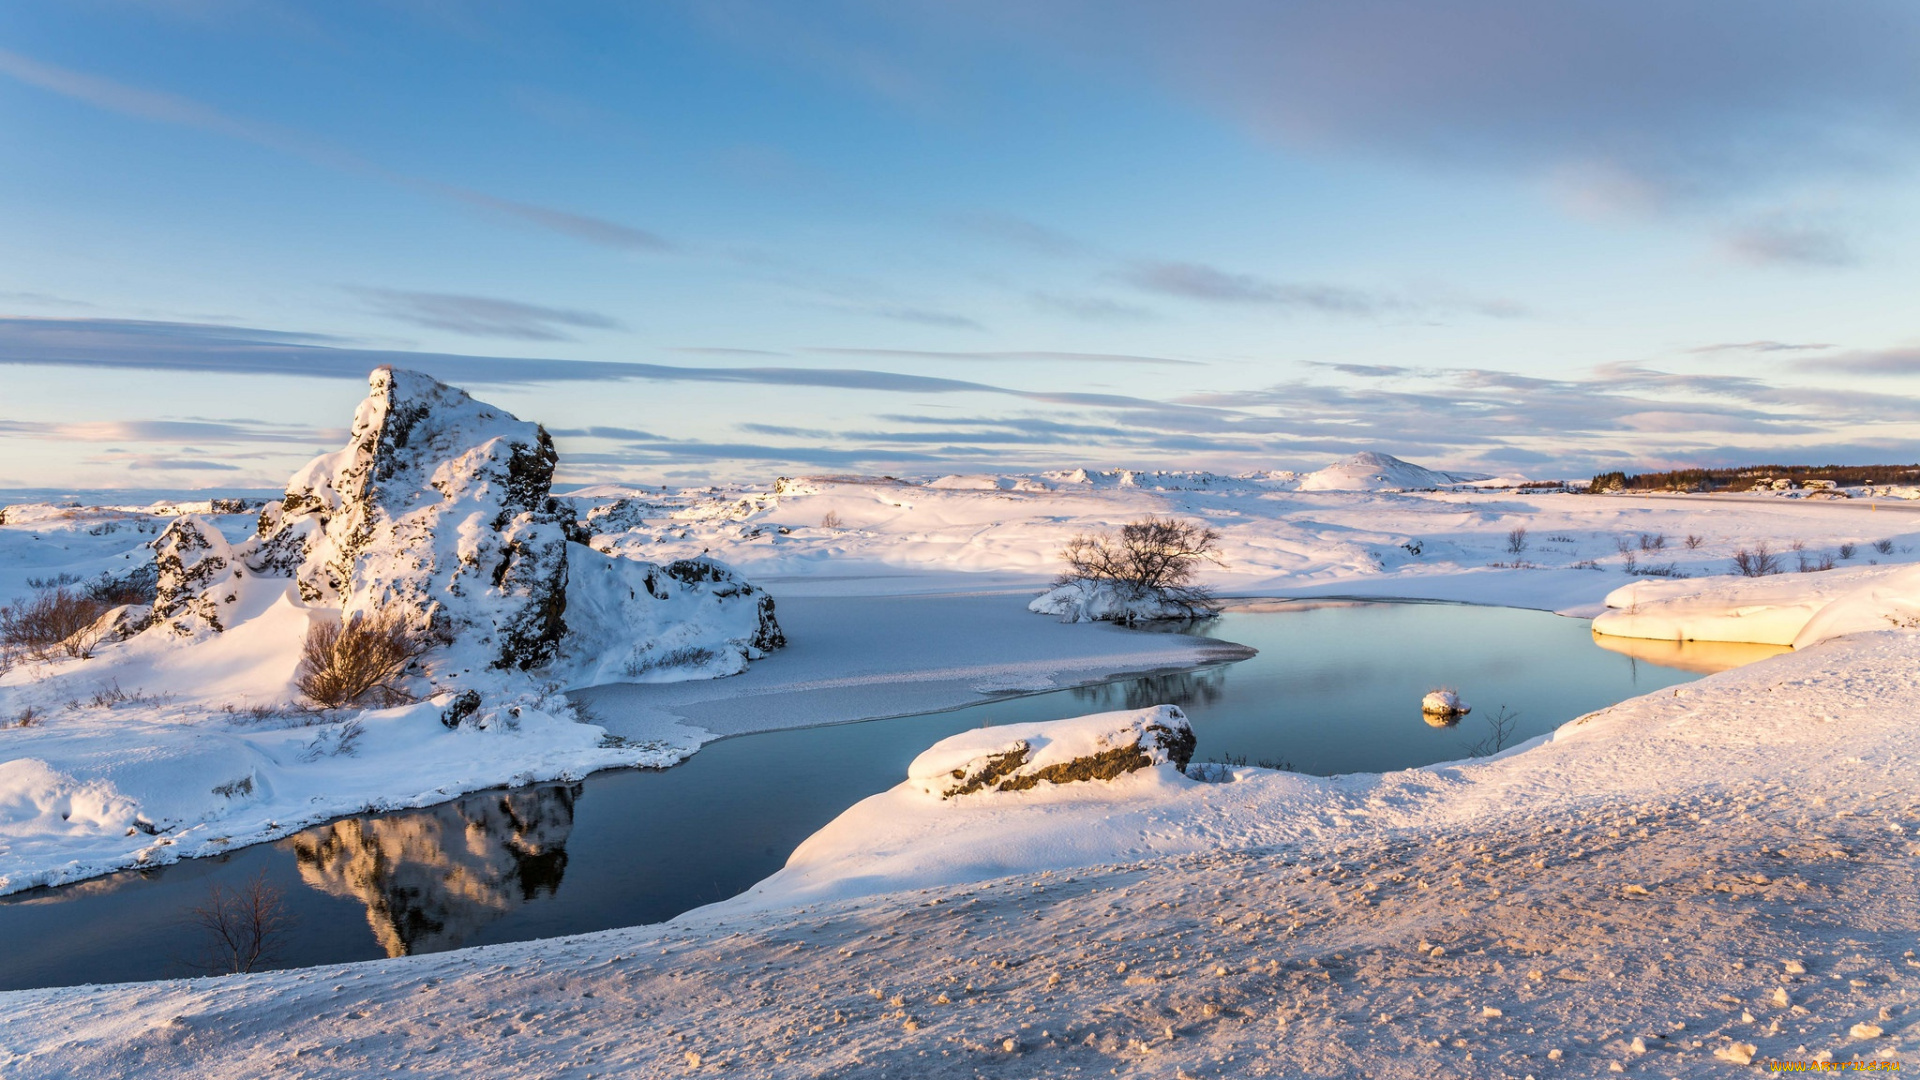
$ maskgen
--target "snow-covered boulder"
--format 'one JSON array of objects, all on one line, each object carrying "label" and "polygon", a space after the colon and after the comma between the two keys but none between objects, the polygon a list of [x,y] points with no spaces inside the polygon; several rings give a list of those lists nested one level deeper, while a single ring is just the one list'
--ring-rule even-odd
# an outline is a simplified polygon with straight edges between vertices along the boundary
[{"label": "snow-covered boulder", "polygon": [[1052,615],[1067,623],[1112,622],[1128,625],[1149,620],[1206,618],[1215,611],[1196,598],[1172,592],[1132,586],[1122,582],[1072,579],[1054,587],[1030,602],[1029,611]]},{"label": "snow-covered boulder", "polygon": [[1430,469],[1388,455],[1372,452],[1362,452],[1299,478],[1298,490],[1307,491],[1399,491],[1434,489],[1490,479],[1487,475],[1444,472]]},{"label": "snow-covered boulder", "polygon": [[775,617],[774,599],[741,579],[726,565],[707,559],[680,560],[665,566],[607,555],[572,544],[566,596],[569,631],[557,668],[574,684],[676,681],[732,675],[786,642]]},{"label": "snow-covered boulder", "polygon": [[1471,712],[1471,706],[1462,699],[1457,692],[1449,689],[1439,689],[1430,692],[1423,696],[1421,706],[1424,715],[1436,717],[1458,717]]},{"label": "snow-covered boulder", "polygon": [[223,632],[232,621],[232,612],[238,600],[237,570],[230,547],[222,533],[203,517],[189,515],[176,518],[153,544],[158,573],[151,622],[178,637],[194,637]]},{"label": "snow-covered boulder", "polygon": [[1188,720],[1177,706],[1162,705],[1142,710],[1103,713],[1050,722],[974,729],[942,740],[915,758],[908,768],[908,783],[942,800],[983,790],[1018,791],[1048,784],[1111,779],[1131,771],[1162,765],[1184,768],[1194,752],[1195,738]]}]

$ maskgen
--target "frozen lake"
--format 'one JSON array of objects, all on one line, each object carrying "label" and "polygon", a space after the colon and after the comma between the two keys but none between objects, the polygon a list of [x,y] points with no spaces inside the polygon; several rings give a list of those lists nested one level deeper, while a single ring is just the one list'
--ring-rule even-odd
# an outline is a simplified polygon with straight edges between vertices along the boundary
[{"label": "frozen lake", "polygon": [[[1173,702],[1187,711],[1199,737],[1195,759],[1274,764],[1313,774],[1399,769],[1464,757],[1490,742],[1488,718],[1504,711],[1516,718],[1507,745],[1544,733],[1590,710],[1781,650],[1623,642],[1597,647],[1586,622],[1536,611],[1445,604],[1312,601],[1245,604],[1198,632],[1260,649],[1251,660],[1188,672],[1146,674],[1099,685],[984,703],[953,711],[723,739],[668,771],[606,771],[581,782],[477,793],[437,807],[346,819],[231,854],[0,898],[0,989],[192,975],[205,942],[192,916],[216,885],[230,890],[260,875],[281,892],[293,920],[269,967],[304,966],[554,936],[661,920],[737,893],[779,868],[796,845],[851,804],[902,780],[908,761],[935,740],[971,727]],[[1418,711],[1420,696],[1439,685],[1456,688],[1475,710],[1452,728],[1431,726]]]}]

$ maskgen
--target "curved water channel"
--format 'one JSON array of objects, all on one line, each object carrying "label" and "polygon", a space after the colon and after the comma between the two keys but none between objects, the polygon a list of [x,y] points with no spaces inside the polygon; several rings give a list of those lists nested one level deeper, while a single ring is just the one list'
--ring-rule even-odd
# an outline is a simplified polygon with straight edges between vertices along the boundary
[{"label": "curved water channel", "polygon": [[[173,977],[205,971],[207,939],[194,917],[216,886],[230,891],[259,878],[279,892],[292,922],[276,939],[269,967],[305,966],[545,937],[665,920],[691,908],[737,894],[779,868],[796,845],[856,801],[900,782],[908,762],[931,743],[966,728],[1173,702],[1186,710],[1199,736],[1195,760],[1274,765],[1314,774],[1393,770],[1466,757],[1494,742],[1489,716],[1512,715],[1507,745],[1547,732],[1587,711],[1781,650],[1595,639],[1585,621],[1520,609],[1400,602],[1268,602],[1241,606],[1195,632],[1253,646],[1260,654],[1242,662],[983,703],[947,712],[722,739],[672,769],[603,771],[580,782],[481,792],[431,808],[344,819],[229,854],[0,898],[0,989]],[[1457,688],[1476,710],[1452,728],[1431,726],[1418,711],[1421,694],[1441,685]]]}]

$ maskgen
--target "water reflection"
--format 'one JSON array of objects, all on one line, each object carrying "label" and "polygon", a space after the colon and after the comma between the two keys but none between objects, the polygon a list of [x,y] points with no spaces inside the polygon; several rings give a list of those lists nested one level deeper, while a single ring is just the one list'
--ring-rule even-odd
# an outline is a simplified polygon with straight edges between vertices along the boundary
[{"label": "water reflection", "polygon": [[1703,674],[1711,674],[1729,670],[1792,650],[1790,646],[1728,642],[1664,640],[1622,637],[1597,633],[1592,634],[1593,642],[1604,649],[1663,667]]},{"label": "water reflection", "polygon": [[1428,726],[1438,729],[1448,729],[1457,726],[1462,718],[1467,713],[1459,712],[1431,712],[1422,710],[1420,714],[1422,719]]},{"label": "water reflection", "polygon": [[1087,703],[1093,711],[1139,710],[1162,704],[1171,704],[1185,708],[1197,704],[1211,704],[1220,700],[1226,692],[1227,668],[1223,666],[1196,671],[1151,675],[1110,683],[1072,688],[1070,692],[1075,701]]},{"label": "water reflection", "polygon": [[362,902],[375,937],[389,957],[457,948],[476,930],[544,894],[557,894],[567,863],[566,843],[573,828],[575,803],[583,787],[576,783],[489,794],[419,811],[385,817],[348,819],[299,833],[284,842],[293,851],[301,878],[316,890]]}]

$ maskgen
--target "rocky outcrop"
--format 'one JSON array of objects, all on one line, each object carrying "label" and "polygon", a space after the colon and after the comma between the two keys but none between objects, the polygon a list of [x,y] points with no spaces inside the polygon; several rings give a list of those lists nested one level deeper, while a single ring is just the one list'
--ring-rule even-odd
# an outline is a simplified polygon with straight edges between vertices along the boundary
[{"label": "rocky outcrop", "polygon": [[231,612],[238,599],[237,565],[224,535],[203,517],[189,515],[176,518],[153,544],[157,571],[156,591],[150,621],[175,636],[192,637],[221,632],[231,623]]},{"label": "rocky outcrop", "polygon": [[1197,741],[1182,710],[1167,704],[1141,710],[1105,713],[1043,723],[977,729],[944,739],[917,757],[909,766],[908,781],[941,800],[982,791],[1020,791],[1051,784],[1111,779],[1134,771],[1164,764],[1183,769],[1190,760]]},{"label": "rocky outcrop", "polygon": [[[569,542],[582,536],[572,508],[550,494],[558,454],[547,431],[419,373],[382,367],[372,373],[346,448],[316,458],[294,475],[283,498],[261,509],[254,537],[231,547],[203,517],[180,517],[155,546],[161,575],[154,620],[180,634],[218,633],[229,626],[239,578],[292,579],[304,604],[337,610],[344,619],[402,614],[414,629],[463,653],[458,664],[515,670],[549,668],[566,655],[569,671],[587,666],[582,658],[614,651],[653,678],[681,678],[730,674],[784,642],[770,597],[710,559],[683,560],[667,566],[610,557]],[[591,569],[591,588],[569,587],[576,563]],[[421,673],[439,686],[429,664]],[[582,609],[570,617],[570,596]]]},{"label": "rocky outcrop", "polygon": [[345,617],[394,610],[406,611],[416,627],[446,639],[462,636],[490,649],[494,667],[531,668],[551,661],[565,632],[566,547],[570,517],[549,494],[557,454],[546,431],[418,373],[384,368],[374,372],[345,449],[316,459],[294,476],[282,501],[262,511],[258,544],[248,563],[261,573],[291,573],[308,604],[337,604]]}]

